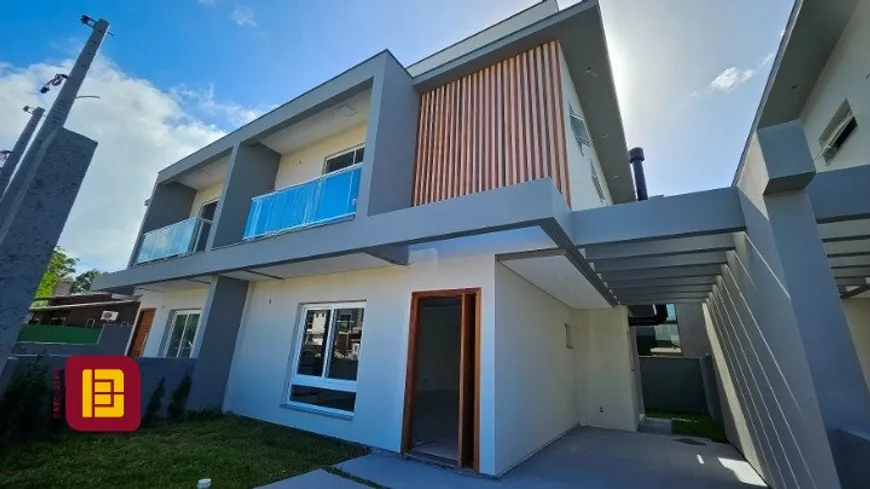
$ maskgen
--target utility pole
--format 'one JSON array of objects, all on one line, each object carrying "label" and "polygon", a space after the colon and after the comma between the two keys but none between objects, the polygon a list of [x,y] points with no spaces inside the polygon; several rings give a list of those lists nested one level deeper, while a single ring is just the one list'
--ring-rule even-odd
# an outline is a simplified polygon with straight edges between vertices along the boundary
[{"label": "utility pole", "polygon": [[0,390],[12,373],[4,371],[28,309],[62,231],[97,146],[96,142],[63,127],[86,75],[109,28],[108,21],[101,19],[96,21],[84,15],[80,21],[94,29],[68,75],[58,74],[40,90],[44,93],[52,86],[63,85],[48,113],[8,190],[0,202]]},{"label": "utility pole", "polygon": [[[38,123],[45,111],[40,107],[33,108],[26,105],[23,110],[31,115],[29,120],[10,153],[8,155],[2,168],[0,168],[0,198],[4,194],[8,185],[9,181],[17,166],[20,159],[32,137]],[[2,221],[2,216],[0,216],[0,221]]]}]

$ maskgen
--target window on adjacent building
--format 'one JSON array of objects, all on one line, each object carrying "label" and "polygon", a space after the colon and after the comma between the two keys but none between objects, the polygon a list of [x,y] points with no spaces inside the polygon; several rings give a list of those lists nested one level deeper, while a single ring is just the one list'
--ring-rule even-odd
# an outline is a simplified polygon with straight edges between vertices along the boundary
[{"label": "window on adjacent building", "polygon": [[334,172],[362,162],[364,155],[364,146],[358,147],[334,156],[329,157],[325,160],[324,169],[324,174]]},{"label": "window on adjacent building", "polygon": [[832,161],[837,154],[850,137],[858,128],[857,123],[848,101],[845,101],[838,109],[819,139],[821,150],[820,156],[824,158],[826,164],[830,165]]},{"label": "window on adjacent building", "polygon": [[590,164],[591,176],[593,183],[596,189],[598,195],[601,202],[605,202],[605,197],[603,191],[595,166],[594,161],[590,160]]},{"label": "window on adjacent building", "polygon": [[584,145],[591,147],[591,141],[585,120],[571,110],[570,113],[571,128],[575,139],[581,146],[581,152]]},{"label": "window on adjacent building", "polygon": [[356,382],[364,320],[364,302],[308,305],[303,308],[297,344],[290,381],[288,401],[340,412],[353,412],[356,398]]},{"label": "window on adjacent building", "polygon": [[164,357],[181,358],[188,358],[191,356],[201,314],[200,310],[185,310],[174,312],[171,318],[171,326],[169,330],[165,346],[164,353]]}]

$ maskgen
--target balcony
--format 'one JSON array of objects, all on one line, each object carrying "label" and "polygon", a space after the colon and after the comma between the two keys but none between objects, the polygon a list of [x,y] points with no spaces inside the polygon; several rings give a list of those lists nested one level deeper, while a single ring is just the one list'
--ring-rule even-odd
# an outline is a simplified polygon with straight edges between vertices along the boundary
[{"label": "balcony", "polygon": [[340,170],[332,172],[312,180],[253,198],[249,212],[243,236],[245,241],[318,225],[327,224],[352,218],[355,214],[361,169],[361,163]]},{"label": "balcony", "polygon": [[135,263],[140,264],[174,257],[183,256],[194,252],[203,250],[211,224],[209,220],[199,217],[194,217],[144,234],[140,248]]}]

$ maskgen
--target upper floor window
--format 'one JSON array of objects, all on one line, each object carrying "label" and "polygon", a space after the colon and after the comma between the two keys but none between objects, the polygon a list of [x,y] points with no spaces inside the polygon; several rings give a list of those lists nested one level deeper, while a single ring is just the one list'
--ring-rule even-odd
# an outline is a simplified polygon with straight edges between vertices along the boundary
[{"label": "upper floor window", "polygon": [[571,127],[575,140],[580,144],[581,154],[583,150],[583,145],[591,147],[591,141],[587,126],[584,119],[583,119],[572,111],[571,109],[570,114]]},{"label": "upper floor window", "polygon": [[327,158],[326,158],[324,166],[324,174],[334,172],[362,162],[364,154],[364,147],[361,146]]},{"label": "upper floor window", "polygon": [[847,100],[843,102],[826,128],[822,133],[819,139],[821,150],[820,154],[824,159],[828,166],[840,150],[857,128],[857,122]]}]

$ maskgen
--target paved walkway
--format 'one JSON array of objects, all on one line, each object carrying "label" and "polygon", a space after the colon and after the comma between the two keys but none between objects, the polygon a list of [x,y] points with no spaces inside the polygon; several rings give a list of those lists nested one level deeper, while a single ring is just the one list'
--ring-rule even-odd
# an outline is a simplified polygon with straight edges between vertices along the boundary
[{"label": "paved walkway", "polygon": [[261,486],[259,489],[309,489],[313,488],[322,489],[360,489],[369,487],[330,473],[323,470],[316,470],[298,476],[276,482],[265,486]]},{"label": "paved walkway", "polygon": [[[523,487],[550,489],[572,488],[593,489],[629,488],[634,489],[667,489],[678,487],[713,489],[747,489],[767,486],[733,447],[701,439],[642,433],[632,433],[584,427],[578,428],[539,452],[497,480],[468,475],[391,455],[368,455],[336,465],[348,473],[391,488],[448,489],[509,489]],[[350,485],[329,485],[315,481],[307,485],[271,485],[270,489],[286,489],[306,487],[324,487],[342,489],[358,488],[351,481],[341,480]]]}]

